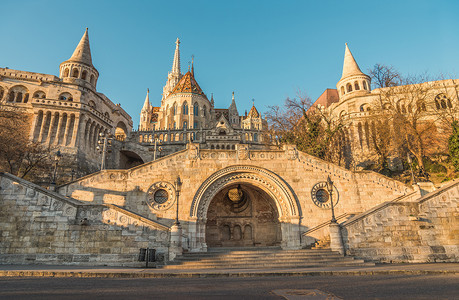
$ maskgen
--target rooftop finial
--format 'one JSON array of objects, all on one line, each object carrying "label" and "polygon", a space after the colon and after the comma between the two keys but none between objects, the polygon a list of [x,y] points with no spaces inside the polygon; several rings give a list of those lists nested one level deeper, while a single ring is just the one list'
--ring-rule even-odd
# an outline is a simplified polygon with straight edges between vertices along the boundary
[{"label": "rooftop finial", "polygon": [[192,58],[191,63],[191,72],[194,78],[194,55],[192,55],[191,58]]},{"label": "rooftop finial", "polygon": [[181,73],[180,68],[180,52],[179,48],[180,42],[179,38],[177,38],[176,43],[176,47],[174,55],[173,65],[172,68],[172,73],[179,74]]}]

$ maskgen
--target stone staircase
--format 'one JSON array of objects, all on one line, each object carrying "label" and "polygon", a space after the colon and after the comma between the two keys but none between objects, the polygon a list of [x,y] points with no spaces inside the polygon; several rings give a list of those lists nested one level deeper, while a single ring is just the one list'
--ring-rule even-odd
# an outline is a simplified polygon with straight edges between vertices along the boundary
[{"label": "stone staircase", "polygon": [[330,235],[328,235],[323,238],[323,239],[317,241],[311,248],[312,250],[325,249],[329,249],[331,244]]},{"label": "stone staircase", "polygon": [[344,257],[338,253],[327,249],[319,249],[313,250],[309,249],[293,250],[282,250],[278,248],[214,248],[204,253],[185,253],[161,268],[166,269],[260,269],[283,268],[301,268],[324,267],[374,266],[374,263],[370,263],[350,257]]}]

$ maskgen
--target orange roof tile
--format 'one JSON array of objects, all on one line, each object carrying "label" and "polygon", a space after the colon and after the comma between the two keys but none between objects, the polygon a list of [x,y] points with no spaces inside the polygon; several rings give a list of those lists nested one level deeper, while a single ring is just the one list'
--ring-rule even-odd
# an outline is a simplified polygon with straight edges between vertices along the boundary
[{"label": "orange roof tile", "polygon": [[189,70],[181,79],[177,85],[174,88],[171,93],[171,94],[184,93],[191,93],[201,95],[205,97],[204,93],[197,82],[196,81],[193,75]]}]

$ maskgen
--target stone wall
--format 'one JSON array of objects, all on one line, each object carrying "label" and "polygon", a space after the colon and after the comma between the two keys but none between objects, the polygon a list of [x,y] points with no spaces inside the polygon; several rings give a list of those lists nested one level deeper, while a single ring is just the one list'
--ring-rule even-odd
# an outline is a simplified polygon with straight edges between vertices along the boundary
[{"label": "stone wall", "polygon": [[[206,221],[204,216],[199,216],[194,213],[195,209],[206,210],[210,201],[202,201],[202,196],[210,194],[202,188],[206,186],[212,189],[221,189],[218,183],[227,184],[244,183],[262,190],[272,197],[275,202],[283,228],[289,228],[287,233],[283,231],[284,241],[291,241],[295,245],[299,245],[301,234],[330,219],[330,208],[322,208],[315,205],[311,196],[311,191],[316,184],[324,181],[331,175],[339,194],[339,202],[335,208],[337,216],[346,213],[361,213],[379,204],[416,191],[413,188],[373,172],[353,172],[298,151],[293,147],[286,147],[280,150],[252,150],[245,147],[239,147],[235,150],[201,150],[191,144],[187,149],[128,170],[105,170],[82,178],[72,183],[59,188],[59,193],[88,203],[101,204],[112,203],[123,207],[147,218],[171,226],[174,220],[177,205],[173,185],[178,175],[182,178],[183,184],[180,196],[179,217],[185,237],[192,241],[197,235],[205,236],[197,224]],[[148,204],[147,193],[149,188],[157,182],[172,186],[171,198],[160,210]],[[224,178],[217,175],[225,171]],[[287,214],[282,214],[283,208]]]},{"label": "stone wall", "polygon": [[343,240],[347,254],[370,260],[385,262],[459,262],[459,182],[456,181],[434,192],[428,194],[421,198],[404,197],[395,201],[382,204],[343,223],[342,228]]},{"label": "stone wall", "polygon": [[0,173],[0,202],[1,206],[0,215],[0,263],[5,264],[18,263],[35,264],[60,264],[134,266],[143,265],[137,261],[139,249],[148,247],[156,249],[158,262],[163,264],[167,257],[168,253],[169,231],[168,227],[114,205],[95,205],[64,197],[9,174]]}]

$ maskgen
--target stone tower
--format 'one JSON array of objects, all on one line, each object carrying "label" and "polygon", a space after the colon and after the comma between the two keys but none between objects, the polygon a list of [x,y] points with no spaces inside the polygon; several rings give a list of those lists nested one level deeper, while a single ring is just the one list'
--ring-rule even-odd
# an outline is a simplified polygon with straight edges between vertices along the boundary
[{"label": "stone tower", "polygon": [[88,28],[86,28],[85,32],[71,57],[66,61],[62,62],[60,65],[60,78],[65,82],[77,84],[82,85],[88,85],[94,89],[96,89],[96,86],[99,74],[96,68],[93,66],[92,61],[89,41],[88,32]]},{"label": "stone tower", "polygon": [[370,77],[361,71],[346,43],[345,50],[345,55],[344,59],[342,76],[337,84],[337,88],[339,92],[339,96],[340,100],[348,98],[349,95],[356,95],[360,94],[364,95],[370,92]]},{"label": "stone tower", "polygon": [[140,118],[140,126],[139,130],[143,131],[146,130],[150,130],[151,116],[152,111],[152,107],[150,103],[149,96],[149,89],[147,89],[147,93],[143,107],[141,111]]}]

